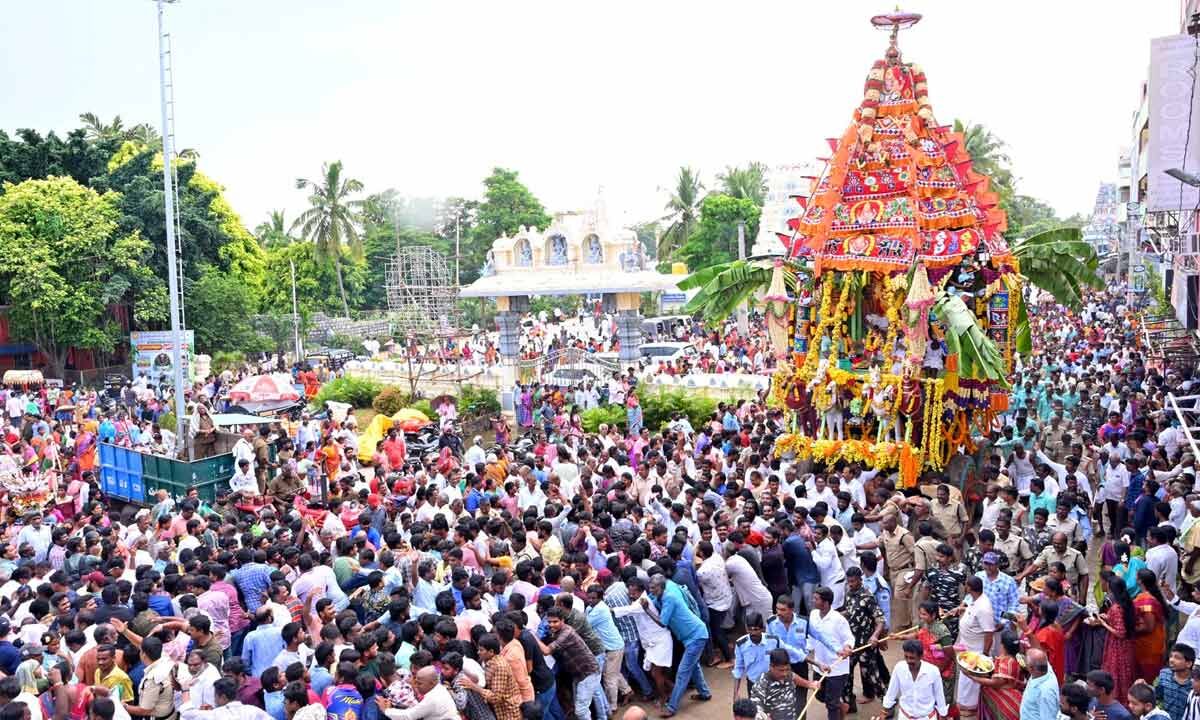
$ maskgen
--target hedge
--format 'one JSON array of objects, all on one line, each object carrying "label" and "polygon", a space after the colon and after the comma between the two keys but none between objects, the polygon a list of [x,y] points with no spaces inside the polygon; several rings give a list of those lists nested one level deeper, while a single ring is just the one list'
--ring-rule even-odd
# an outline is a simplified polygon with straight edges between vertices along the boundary
[{"label": "hedge", "polygon": [[374,400],[384,388],[379,383],[365,379],[346,376],[331,381],[323,386],[312,402],[319,408],[327,401],[347,403],[356,408],[371,408]]}]

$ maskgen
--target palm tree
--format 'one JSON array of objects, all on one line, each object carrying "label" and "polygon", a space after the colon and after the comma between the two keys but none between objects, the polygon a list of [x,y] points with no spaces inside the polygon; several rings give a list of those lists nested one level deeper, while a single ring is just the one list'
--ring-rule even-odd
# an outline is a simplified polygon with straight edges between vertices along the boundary
[{"label": "palm tree", "polygon": [[660,238],[655,256],[661,261],[667,261],[685,243],[692,232],[698,217],[703,186],[696,171],[684,165],[679,170],[675,188],[666,206],[670,213],[662,219],[671,223]]},{"label": "palm tree", "polygon": [[317,180],[298,178],[296,184],[297,189],[310,189],[309,206],[291,226],[291,231],[299,231],[301,236],[314,242],[318,259],[331,259],[335,268],[344,314],[349,317],[349,309],[343,279],[341,260],[344,243],[354,258],[362,258],[361,236],[358,231],[359,212],[363,204],[362,200],[350,199],[350,195],[363,191],[363,184],[357,179],[342,177],[343,167],[341,161],[323,164],[321,178]]},{"label": "palm tree", "polygon": [[79,119],[84,125],[86,132],[86,137],[91,140],[103,140],[123,136],[125,129],[119,115],[114,116],[112,123],[107,125],[94,113],[89,112],[79,115]]},{"label": "palm tree", "polygon": [[273,210],[267,221],[260,223],[255,229],[254,233],[261,247],[265,248],[275,246],[285,245],[291,242],[285,221],[284,210]]},{"label": "palm tree", "polygon": [[751,199],[757,206],[762,207],[765,201],[767,190],[766,175],[767,167],[761,163],[753,162],[744,168],[727,166],[724,173],[718,174],[717,179],[721,184],[724,193],[736,198]]},{"label": "palm tree", "polygon": [[972,169],[991,178],[991,189],[999,194],[1003,206],[1007,209],[1015,193],[1015,179],[1010,168],[1011,159],[1006,152],[1007,144],[982,125],[965,123],[957,118],[954,122],[954,132],[963,134],[965,149],[972,159]]}]

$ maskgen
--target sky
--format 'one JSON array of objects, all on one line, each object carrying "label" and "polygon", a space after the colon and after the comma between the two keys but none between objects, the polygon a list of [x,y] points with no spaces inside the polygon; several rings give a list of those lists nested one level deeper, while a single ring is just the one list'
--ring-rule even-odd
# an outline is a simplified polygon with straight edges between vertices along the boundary
[{"label": "sky", "polygon": [[[828,152],[823,139],[841,134],[860,100],[866,72],[887,47],[887,34],[870,26],[869,16],[890,9],[889,3],[740,0],[481,1],[467,0],[182,0],[166,10],[174,47],[177,146],[198,149],[201,169],[222,184],[232,205],[251,229],[277,208],[293,219],[306,205],[295,179],[319,176],[322,162],[337,160],[371,192],[392,188],[411,196],[481,196],[483,178],[496,166],[512,168],[551,211],[591,207],[601,186],[614,223],[628,224],[658,217],[681,164],[698,168],[710,188],[722,168],[757,160],[771,165],[803,162]],[[935,117],[945,125],[957,118],[984,124],[1007,143],[1020,192],[1048,202],[1063,215],[1090,211],[1099,182],[1115,180],[1120,149],[1128,144],[1153,37],[1178,33],[1179,3],[1172,0],[1013,0],[1003,3],[956,0],[927,0],[903,6],[926,17],[900,37],[904,58],[925,68]],[[152,0],[5,0],[0,36],[0,129],[70,130],[82,112],[159,125],[156,13]]]}]

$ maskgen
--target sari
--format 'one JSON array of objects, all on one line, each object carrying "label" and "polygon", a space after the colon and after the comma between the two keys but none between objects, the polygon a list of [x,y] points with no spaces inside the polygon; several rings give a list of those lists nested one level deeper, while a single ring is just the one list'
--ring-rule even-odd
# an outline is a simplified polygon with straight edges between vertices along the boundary
[{"label": "sari", "polygon": [[528,390],[524,390],[521,394],[517,408],[517,422],[519,427],[526,428],[531,427],[533,420],[533,396]]},{"label": "sari", "polygon": [[1142,592],[1134,600],[1135,616],[1141,618],[1146,622],[1153,623],[1153,629],[1136,635],[1133,641],[1136,670],[1135,676],[1153,684],[1158,675],[1159,670],[1163,667],[1166,653],[1166,645],[1165,608],[1148,592]]},{"label": "sari", "polygon": [[1007,680],[1001,687],[981,686],[979,712],[980,720],[1019,720],[1022,695],[1021,667],[1015,657],[1007,656],[998,656],[995,661],[995,668],[991,678]]},{"label": "sari", "polygon": [[1137,576],[1138,571],[1147,567],[1143,559],[1136,556],[1130,556],[1128,563],[1119,563],[1113,567],[1113,573],[1122,579],[1130,596],[1135,597],[1139,591]]},{"label": "sari", "polygon": [[75,444],[75,456],[81,473],[94,470],[96,458],[96,431],[98,424],[94,421],[89,421],[84,426],[84,431],[79,434]]},{"label": "sari", "polygon": [[938,620],[927,627],[921,627],[916,637],[922,644],[924,660],[934,665],[938,670],[942,680],[944,695],[951,702],[955,696],[955,673],[956,661],[953,649],[954,637],[942,621]]}]

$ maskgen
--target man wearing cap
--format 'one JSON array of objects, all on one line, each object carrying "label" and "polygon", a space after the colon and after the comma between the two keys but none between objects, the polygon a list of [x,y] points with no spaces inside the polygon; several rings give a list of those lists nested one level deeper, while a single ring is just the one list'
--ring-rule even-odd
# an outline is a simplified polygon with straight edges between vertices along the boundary
[{"label": "man wearing cap", "polygon": [[1020,594],[1016,583],[1012,577],[998,570],[999,555],[994,552],[987,552],[982,559],[983,569],[975,575],[983,582],[983,591],[990,601],[993,612],[993,618],[997,627],[1003,626],[1003,614],[1014,612],[1019,609]]}]

